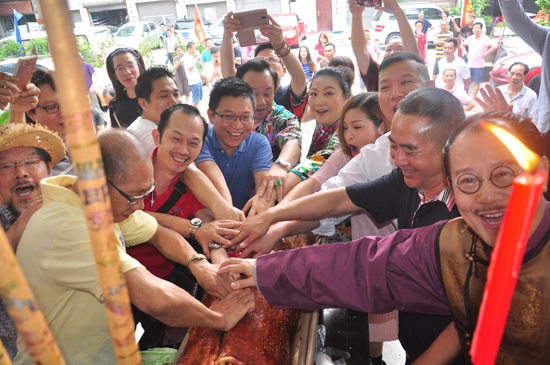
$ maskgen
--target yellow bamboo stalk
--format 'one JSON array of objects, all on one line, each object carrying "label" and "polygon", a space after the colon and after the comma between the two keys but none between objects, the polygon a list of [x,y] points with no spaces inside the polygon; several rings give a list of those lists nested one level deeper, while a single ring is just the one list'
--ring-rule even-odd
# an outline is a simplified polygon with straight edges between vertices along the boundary
[{"label": "yellow bamboo stalk", "polygon": [[[26,346],[31,357],[36,364],[64,365],[65,361],[41,311],[40,311],[22,271],[15,257],[13,250],[3,229],[0,229],[0,294],[7,310],[14,322],[19,334]],[[11,364],[11,361],[2,343],[0,353],[0,364]],[[2,359],[7,356],[7,360]]]},{"label": "yellow bamboo stalk", "polygon": [[12,362],[10,357],[5,347],[1,341],[0,342],[0,365],[12,365]]},{"label": "yellow bamboo stalk", "polygon": [[51,52],[55,67],[55,78],[56,88],[69,138],[69,148],[78,178],[79,193],[82,199],[97,267],[115,352],[119,364],[140,364],[141,359],[138,347],[135,341],[133,320],[127,287],[121,270],[117,247],[118,243],[113,230],[113,219],[100,149],[93,129],[86,85],[66,0],[39,0],[48,36]]}]

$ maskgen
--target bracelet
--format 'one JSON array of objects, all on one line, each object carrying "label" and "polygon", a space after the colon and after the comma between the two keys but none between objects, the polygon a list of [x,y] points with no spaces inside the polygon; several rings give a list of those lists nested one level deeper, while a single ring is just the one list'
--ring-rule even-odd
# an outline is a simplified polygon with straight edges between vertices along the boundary
[{"label": "bracelet", "polygon": [[209,248],[213,249],[217,249],[225,247],[223,246],[225,245],[214,242],[210,242],[209,244]]},{"label": "bracelet", "polygon": [[[281,58],[283,58],[287,56],[291,51],[291,47],[290,46],[286,40],[283,40],[283,42],[281,46],[277,49],[275,51],[277,55]],[[282,49],[284,53],[281,52]]]},{"label": "bracelet", "polygon": [[188,258],[185,264],[186,268],[191,272],[191,271],[189,268],[190,263],[195,260],[207,260],[207,258],[205,255],[201,254],[196,254]]}]

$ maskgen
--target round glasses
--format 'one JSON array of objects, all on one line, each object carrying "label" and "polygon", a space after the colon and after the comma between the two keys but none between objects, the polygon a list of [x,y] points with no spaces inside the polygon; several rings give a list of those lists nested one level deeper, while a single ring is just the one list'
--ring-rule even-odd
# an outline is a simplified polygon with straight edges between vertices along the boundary
[{"label": "round glasses", "polygon": [[482,183],[490,180],[496,187],[503,188],[511,186],[515,177],[519,174],[514,172],[509,166],[499,166],[491,172],[490,178],[485,179],[481,179],[477,176],[471,173],[466,173],[459,176],[454,186],[466,194],[473,194],[479,191]]}]

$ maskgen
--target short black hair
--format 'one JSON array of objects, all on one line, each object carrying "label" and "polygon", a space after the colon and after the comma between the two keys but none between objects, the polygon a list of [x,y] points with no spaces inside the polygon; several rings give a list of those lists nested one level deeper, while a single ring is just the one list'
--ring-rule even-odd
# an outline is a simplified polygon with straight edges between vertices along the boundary
[{"label": "short black hair", "polygon": [[448,17],[450,14],[448,10],[444,10],[443,13],[445,13]]},{"label": "short black hair", "polygon": [[391,65],[398,62],[407,61],[412,61],[415,65],[418,72],[422,78],[425,82],[425,86],[429,86],[431,81],[429,73],[427,68],[422,58],[419,56],[410,52],[401,51],[399,52],[394,52],[385,57],[379,67],[379,74]]},{"label": "short black hair", "polygon": [[214,54],[220,52],[220,47],[216,46],[213,46],[211,50],[210,49],[211,54]]},{"label": "short black hair", "polygon": [[115,95],[115,91],[114,88],[110,87],[103,90],[103,97],[104,97],[108,94],[112,96],[114,99]]},{"label": "short black hair", "polygon": [[503,111],[491,111],[473,115],[460,125],[451,133],[445,146],[443,152],[445,171],[448,178],[451,179],[450,160],[450,151],[455,140],[463,133],[475,132],[481,130],[482,127],[481,122],[487,122],[501,127],[508,131],[513,135],[529,149],[540,156],[545,156],[546,152],[545,143],[543,138],[539,131],[530,118],[522,115]]},{"label": "short black hair", "polygon": [[[150,97],[153,90],[153,82],[164,77],[172,78],[172,74],[168,68],[162,65],[158,65],[148,69],[144,72],[138,77],[137,82],[135,89],[136,97],[145,99],[148,103],[150,101]],[[139,111],[141,115],[143,109],[139,105]]]},{"label": "short black hair", "polygon": [[[256,109],[256,102],[253,89],[239,78],[233,77],[228,78],[224,78],[216,82],[213,87],[210,94],[209,107],[210,110],[215,111],[219,105],[222,98],[227,96],[234,97],[243,97],[247,98],[251,100],[253,105],[254,113]],[[250,62],[249,60],[245,65]]]},{"label": "short black hair", "polygon": [[165,27],[165,23],[163,22],[159,24],[161,25],[159,26],[163,26],[164,25]]},{"label": "short black hair", "polygon": [[327,47],[328,46],[332,46],[335,51],[336,49],[335,44],[331,42],[329,42],[325,44],[323,48],[323,49]]},{"label": "short black hair", "polygon": [[[425,87],[413,91],[406,96],[399,104],[397,108],[398,112],[405,115],[411,115],[424,118],[429,122],[429,127],[427,133],[436,146],[442,150],[452,131],[465,120],[465,114],[464,109],[460,101],[452,94],[446,90],[432,87]],[[445,109],[445,113],[442,112],[442,105]]]},{"label": "short black hair", "polygon": [[[54,82],[53,71],[46,71],[42,69],[36,68],[33,72],[31,80],[32,85],[33,84],[38,88],[44,85],[49,85],[53,91],[56,91],[55,83]],[[25,118],[27,124],[35,124],[35,123],[25,112]],[[34,108],[30,110],[29,109],[28,113],[36,114],[36,109]]]},{"label": "short black hair", "polygon": [[187,49],[192,48],[195,44],[195,43],[191,41],[187,43]]},{"label": "short black hair", "polygon": [[272,47],[271,43],[267,43],[259,45],[254,49],[254,57],[257,57],[260,52],[266,49],[270,49],[274,50],[273,45]]},{"label": "short black hair", "polygon": [[199,118],[203,123],[203,133],[202,142],[204,143],[206,136],[208,132],[208,124],[205,119],[205,118],[201,116],[200,112],[197,108],[192,105],[186,104],[176,104],[171,106],[167,109],[162,112],[160,117],[160,121],[158,125],[159,137],[159,141],[161,140],[165,130],[169,124],[170,118],[175,111],[180,111],[193,117]]},{"label": "short black hair", "polygon": [[525,74],[526,76],[530,69],[528,65],[522,62],[514,62],[509,68],[509,73],[513,67],[517,65],[520,65],[524,67],[524,76]]},{"label": "short black hair", "polygon": [[176,52],[178,48],[181,48],[183,52],[183,47],[181,45],[177,45],[175,48]]},{"label": "short black hair", "polygon": [[425,23],[421,20],[416,20],[415,23],[415,27],[416,25],[417,24],[421,24],[422,25]]},{"label": "short black hair", "polygon": [[236,72],[236,77],[242,80],[244,76],[247,72],[252,71],[259,73],[268,72],[271,76],[273,80],[274,84],[274,88],[277,88],[278,76],[276,72],[271,68],[266,60],[259,58],[254,58],[249,60],[238,68]]},{"label": "short black hair", "polygon": [[483,30],[483,23],[479,22],[474,22],[472,26],[472,30],[476,25],[479,25],[481,30]]},{"label": "short black hair", "polygon": [[453,37],[448,37],[450,38],[445,39],[444,43],[453,43],[455,49],[456,48],[458,47],[458,43],[457,39]]},{"label": "short black hair", "polygon": [[210,38],[206,38],[205,41],[205,45],[208,40],[214,41],[213,40],[213,39],[209,37]]}]

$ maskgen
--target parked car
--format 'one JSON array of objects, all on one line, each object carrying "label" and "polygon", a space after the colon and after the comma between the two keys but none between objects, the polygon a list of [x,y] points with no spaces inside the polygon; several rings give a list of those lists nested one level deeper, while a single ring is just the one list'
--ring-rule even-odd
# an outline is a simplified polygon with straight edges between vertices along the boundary
[{"label": "parked car", "polygon": [[[97,80],[94,89],[96,93],[100,100],[102,107],[107,107],[109,103],[106,103],[103,97],[103,90],[112,87],[112,84],[108,76],[107,72],[105,68],[95,68]],[[46,71],[54,70],[54,64],[51,56],[39,56],[37,63],[36,68]],[[13,58],[0,62],[0,72],[4,72],[12,75],[19,58]]]},{"label": "parked car", "polygon": [[[194,17],[190,19],[185,19],[176,21],[175,25],[177,34],[180,39],[181,44],[184,45],[191,41],[197,43],[197,38],[195,34],[195,22]],[[208,21],[202,16],[203,27],[204,25],[206,36],[207,38],[211,37],[208,30],[212,27],[212,23]]]},{"label": "parked car", "polygon": [[300,47],[302,39],[306,39],[307,29],[305,22],[295,13],[289,13],[285,14],[277,14],[272,16],[274,19],[282,28],[285,39],[291,46],[296,47]]},{"label": "parked car", "polygon": [[225,17],[225,15],[223,15],[214,26],[213,24],[209,30],[210,37],[214,40],[213,41],[215,46],[221,46],[222,42],[223,34],[224,33],[223,20]]},{"label": "parked car", "polygon": [[[395,15],[384,12],[380,10],[375,10],[373,20],[371,23],[371,40],[380,44],[386,45],[392,40],[400,37],[399,29]],[[441,15],[444,10],[440,7],[430,3],[418,3],[403,3],[399,5],[404,11],[413,30],[415,29],[414,21],[418,20],[418,11],[423,10],[426,19],[432,23],[434,29],[427,34],[427,38],[428,44],[433,44],[435,34],[439,32],[439,22],[443,19]],[[481,22],[485,24],[482,18],[476,18],[476,22]],[[484,35],[486,32],[486,28],[484,25],[482,32]]]},{"label": "parked car", "polygon": [[140,44],[145,38],[149,37],[152,39],[159,39],[162,43],[162,31],[159,26],[152,22],[136,22],[134,23],[128,23],[121,26],[114,37],[116,45],[120,47],[130,47],[138,49]]},{"label": "parked car", "polygon": [[509,69],[511,65],[515,62],[522,62],[528,65],[531,71],[531,72],[541,66],[542,62],[542,58],[535,50],[531,50],[526,52],[501,58],[495,62],[494,68],[490,71],[490,84],[497,87],[503,85],[508,84],[508,79]]}]

